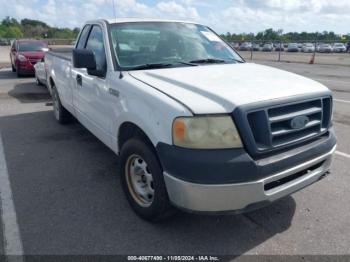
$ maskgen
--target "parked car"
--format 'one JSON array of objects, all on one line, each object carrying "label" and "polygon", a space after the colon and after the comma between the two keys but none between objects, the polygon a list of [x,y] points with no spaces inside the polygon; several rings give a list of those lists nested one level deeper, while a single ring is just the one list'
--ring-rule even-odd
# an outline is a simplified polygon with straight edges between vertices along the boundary
[{"label": "parked car", "polygon": [[314,52],[315,50],[315,45],[311,43],[305,43],[302,47],[301,51],[307,53]]},{"label": "parked car", "polygon": [[[126,197],[134,211],[144,219],[155,221],[169,216],[175,208],[198,212],[243,212],[258,208],[306,187],[324,177],[330,168],[332,154],[335,150],[336,140],[331,122],[332,106],[332,93],[324,85],[301,76],[271,67],[245,62],[231,47],[204,25],[166,20],[128,19],[118,20],[100,20],[90,21],[83,26],[73,52],[51,51],[45,57],[48,85],[52,92],[55,119],[61,124],[67,123],[73,116],[119,156],[119,173]],[[119,44],[133,46],[132,50],[120,50]]]},{"label": "parked car", "polygon": [[255,42],[252,46],[253,51],[260,51],[260,44],[256,43]]},{"label": "parked car", "polygon": [[46,42],[38,40],[26,39],[19,39],[14,41],[11,48],[10,55],[11,63],[13,72],[17,72],[17,77],[25,74],[34,74],[34,65],[44,57],[45,53],[48,49]]},{"label": "parked car", "polygon": [[241,44],[239,48],[240,51],[251,51],[252,45],[250,42],[245,42]]},{"label": "parked car", "polygon": [[239,49],[239,43],[237,42],[231,42],[231,44],[230,42],[231,46],[237,50]]},{"label": "parked car", "polygon": [[262,51],[267,52],[271,52],[273,49],[273,45],[269,43],[267,43],[263,45],[262,50]]},{"label": "parked car", "polygon": [[341,53],[346,52],[346,48],[344,44],[342,43],[335,43],[333,46],[333,52],[337,53]]},{"label": "parked car", "polygon": [[46,87],[46,75],[45,62],[45,57],[43,57],[41,61],[36,63],[34,66],[35,76],[37,86],[38,85],[45,85]]},{"label": "parked car", "polygon": [[321,44],[318,48],[318,52],[323,53],[330,53],[334,50],[333,49],[331,45],[326,43],[327,44]]},{"label": "parked car", "polygon": [[8,46],[10,44],[9,40],[5,39],[0,39],[0,46]]},{"label": "parked car", "polygon": [[276,44],[275,51],[284,51],[284,47],[282,43],[280,44]]},{"label": "parked car", "polygon": [[297,43],[289,43],[288,46],[287,51],[290,52],[299,52],[299,48]]}]

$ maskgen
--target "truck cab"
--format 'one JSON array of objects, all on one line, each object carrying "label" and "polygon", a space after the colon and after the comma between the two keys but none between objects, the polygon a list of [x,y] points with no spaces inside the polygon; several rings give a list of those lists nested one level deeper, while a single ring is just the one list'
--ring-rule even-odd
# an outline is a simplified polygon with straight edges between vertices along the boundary
[{"label": "truck cab", "polygon": [[53,97],[55,118],[62,124],[67,123],[74,117],[120,157],[119,165],[115,173],[120,175],[125,195],[134,211],[144,219],[155,221],[165,218],[178,209],[194,212],[244,212],[259,208],[312,184],[328,174],[336,140],[332,126],[332,94],[328,88],[319,83],[301,76],[273,68],[246,62],[234,49],[207,26],[190,22],[152,19],[91,20],[83,26],[73,50],[50,51],[46,56],[47,81]]}]

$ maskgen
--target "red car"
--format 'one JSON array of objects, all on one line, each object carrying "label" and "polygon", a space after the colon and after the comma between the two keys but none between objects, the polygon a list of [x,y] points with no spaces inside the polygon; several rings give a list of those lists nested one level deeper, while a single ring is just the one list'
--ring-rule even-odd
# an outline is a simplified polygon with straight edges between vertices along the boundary
[{"label": "red car", "polygon": [[44,57],[45,53],[48,49],[47,43],[39,40],[23,39],[18,39],[13,42],[11,49],[10,57],[12,66],[12,71],[17,72],[17,76],[25,75],[26,74],[30,74],[30,75],[34,74],[34,65],[38,62]]}]

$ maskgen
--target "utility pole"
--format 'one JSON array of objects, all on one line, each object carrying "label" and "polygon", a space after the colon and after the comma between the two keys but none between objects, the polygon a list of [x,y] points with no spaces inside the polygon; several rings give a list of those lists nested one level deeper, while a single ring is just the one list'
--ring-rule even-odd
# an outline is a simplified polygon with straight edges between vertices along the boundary
[{"label": "utility pole", "polygon": [[114,19],[116,20],[117,19],[116,15],[115,4],[115,0],[112,0],[113,8]]}]

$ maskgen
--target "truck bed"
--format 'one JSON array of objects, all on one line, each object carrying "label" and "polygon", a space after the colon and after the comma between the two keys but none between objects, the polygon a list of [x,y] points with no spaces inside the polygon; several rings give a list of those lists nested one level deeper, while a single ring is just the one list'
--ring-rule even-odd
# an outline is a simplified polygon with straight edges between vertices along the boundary
[{"label": "truck bed", "polygon": [[71,61],[72,54],[72,50],[73,48],[55,48],[51,50],[47,53],[53,56],[55,56],[61,58],[65,60],[67,60]]}]

